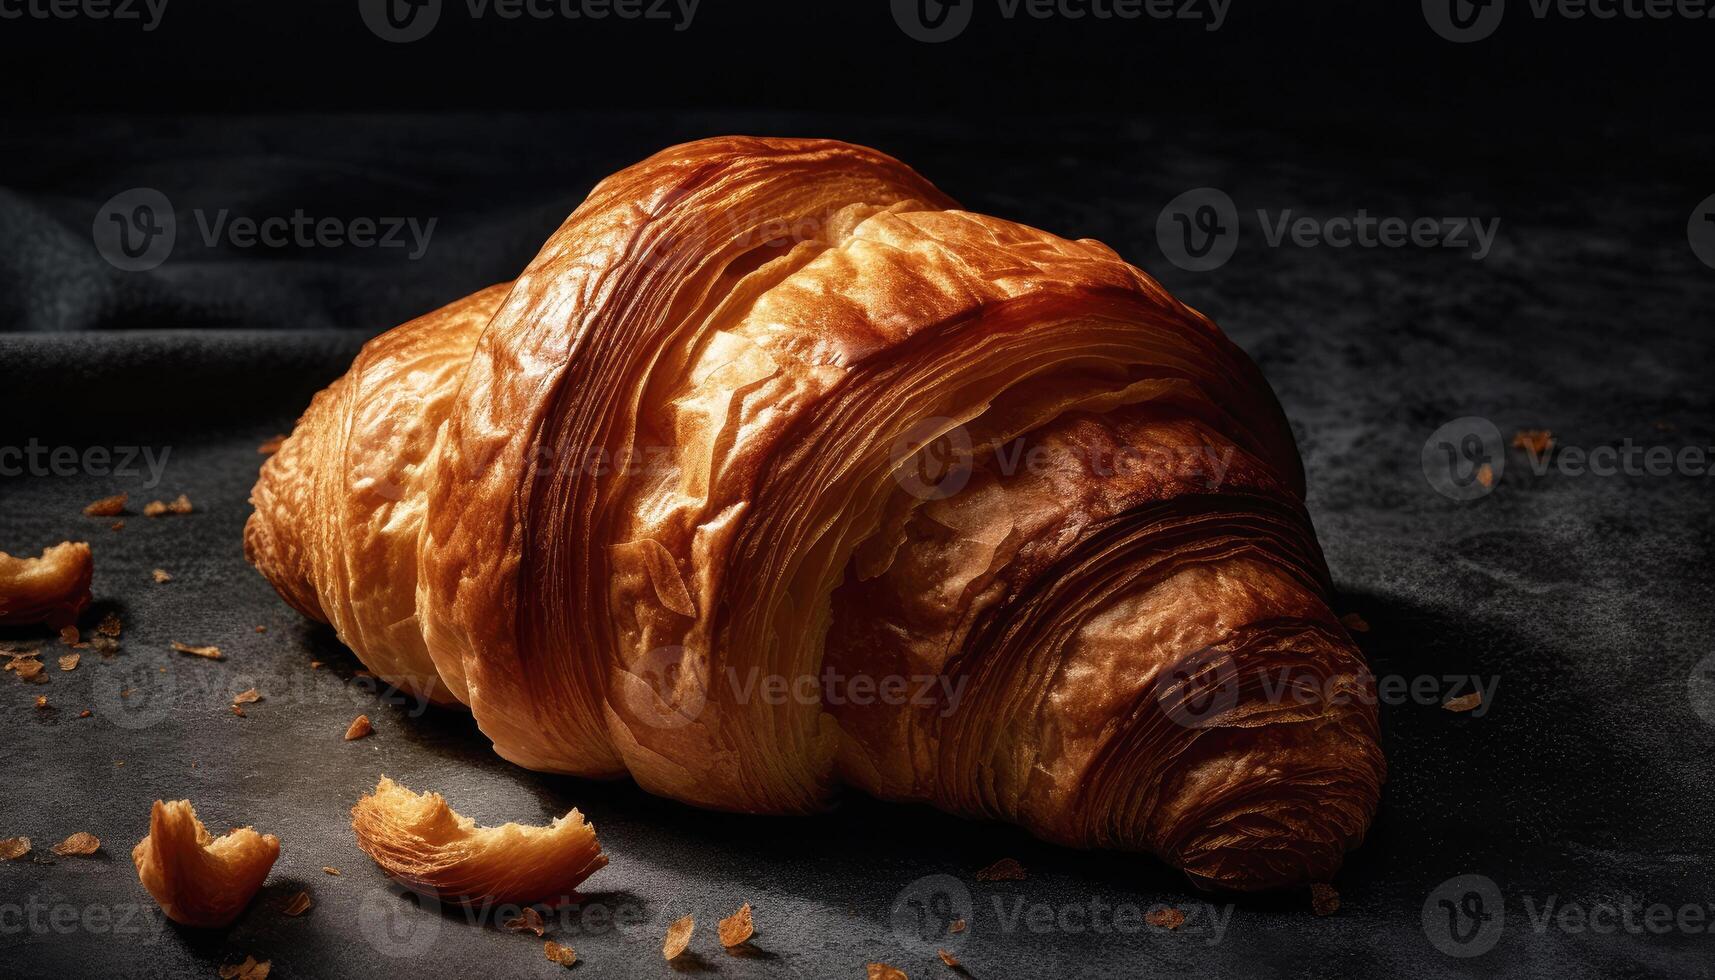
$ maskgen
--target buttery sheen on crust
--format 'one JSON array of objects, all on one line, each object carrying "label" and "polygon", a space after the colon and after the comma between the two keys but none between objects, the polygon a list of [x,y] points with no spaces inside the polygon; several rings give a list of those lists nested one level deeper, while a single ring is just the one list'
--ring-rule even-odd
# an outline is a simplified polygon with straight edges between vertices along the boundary
[{"label": "buttery sheen on crust", "polygon": [[532,769],[605,777],[629,775],[651,791],[706,807],[775,814],[824,807],[839,785],[1021,826],[1065,845],[1152,851],[1208,885],[1250,889],[1326,879],[1368,827],[1383,775],[1370,673],[1327,604],[1327,572],[1303,505],[1303,474],[1290,429],[1260,372],[1215,326],[1105,247],[964,211],[902,163],[869,149],[830,141],[726,137],[674,147],[603,180],[519,276],[399,327],[369,343],[348,374],[318,396],[255,487],[246,554],[296,609],[330,623],[376,674],[437,700],[467,704],[500,755]]},{"label": "buttery sheen on crust", "polygon": [[494,828],[478,828],[472,820],[456,813],[438,793],[417,794],[383,775],[374,793],[363,797],[352,810],[353,828],[359,844],[390,876],[412,890],[454,902],[468,904],[561,902],[585,880],[608,863],[592,827],[576,809],[543,828],[510,823]]}]

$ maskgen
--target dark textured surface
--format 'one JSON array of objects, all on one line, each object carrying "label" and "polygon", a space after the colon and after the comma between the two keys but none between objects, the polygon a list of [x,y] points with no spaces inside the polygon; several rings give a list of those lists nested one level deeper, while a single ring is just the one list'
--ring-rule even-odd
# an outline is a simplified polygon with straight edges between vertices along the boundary
[{"label": "dark textured surface", "polygon": [[[577,805],[596,823],[613,863],[589,882],[588,917],[563,913],[552,935],[578,948],[582,976],[667,976],[659,936],[673,917],[696,914],[700,959],[679,969],[733,978],[858,976],[869,959],[935,977],[947,969],[891,926],[894,901],[924,875],[954,875],[971,894],[970,930],[948,943],[974,976],[1711,976],[1715,727],[1715,682],[1693,674],[1714,640],[1711,477],[1537,474],[1512,450],[1493,493],[1462,503],[1431,490],[1419,459],[1432,431],[1462,415],[1555,431],[1562,447],[1715,445],[1707,374],[1715,325],[1715,276],[1687,247],[1686,218],[1708,193],[1708,143],[1679,133],[1637,158],[1638,133],[1559,155],[1560,135],[1510,136],[1425,158],[1436,137],[1396,120],[1384,132],[1232,132],[1186,120],[1118,125],[1093,119],[993,128],[947,123],[714,116],[698,118],[188,119],[138,130],[119,123],[46,123],[0,138],[11,176],[0,205],[13,246],[0,255],[0,325],[37,333],[0,337],[0,365],[11,397],[0,445],[149,446],[169,453],[161,479],[76,473],[0,477],[0,547],[15,554],[80,537],[95,547],[97,608],[125,619],[123,649],[35,687],[0,678],[0,836],[30,835],[40,859],[0,863],[0,974],[200,977],[250,953],[290,977],[359,977],[418,968],[435,975],[553,975],[537,941],[402,899],[353,843],[345,812],[383,771],[485,822],[542,820]],[[523,772],[495,757],[466,716],[387,702],[327,629],[302,622],[243,561],[239,538],[262,439],[284,428],[373,331],[513,273],[598,176],[671,140],[725,130],[835,134],[893,151],[975,209],[1109,242],[1220,323],[1261,364],[1293,420],[1307,464],[1312,511],[1345,609],[1361,612],[1374,629],[1360,639],[1379,677],[1436,680],[1381,710],[1391,776],[1373,832],[1336,881],[1343,905],[1333,917],[1313,917],[1306,893],[1213,902],[1224,929],[1215,937],[1203,898],[1149,858],[1058,851],[1010,830],[852,798],[823,818],[784,820],[699,813],[634,789]],[[424,259],[352,251],[187,249],[151,273],[118,273],[91,248],[88,229],[102,200],[132,185],[155,185],[183,208],[440,217]],[[248,823],[282,838],[282,856],[261,896],[237,926],[205,935],[167,925],[137,883],[128,858],[155,798],[190,797],[213,831]],[[1264,247],[1254,211],[1499,217],[1498,245],[1482,262],[1451,250]],[[1246,217],[1234,260],[1208,274],[1174,269],[1155,246],[1155,215],[1178,192],[1221,186]],[[1463,873],[1491,878],[1505,903],[1504,928],[1493,951],[1468,959],[1438,952],[1422,913],[1432,891]],[[1704,908],[1700,929],[1597,933],[1542,919],[1543,907],[1626,905]],[[713,922],[745,900],[756,906],[758,956],[731,958],[713,943]],[[1116,929],[1111,906],[1191,911],[1180,932]],[[1439,709],[1460,675],[1477,675],[1495,694],[1478,717]],[[133,495],[123,531],[78,513],[85,502],[122,489]],[[78,829],[105,841],[94,858],[52,858],[46,847]],[[1031,869],[1025,882],[976,882],[973,871],[1008,855]],[[184,492],[198,512],[151,521],[140,504]],[[173,640],[222,645],[223,663],[171,653]],[[339,735],[357,712],[375,719],[377,735],[348,745]],[[71,146],[106,148],[101,168],[64,168]],[[296,920],[277,910],[306,887],[317,906]],[[238,719],[226,704],[251,685],[265,696]]]}]

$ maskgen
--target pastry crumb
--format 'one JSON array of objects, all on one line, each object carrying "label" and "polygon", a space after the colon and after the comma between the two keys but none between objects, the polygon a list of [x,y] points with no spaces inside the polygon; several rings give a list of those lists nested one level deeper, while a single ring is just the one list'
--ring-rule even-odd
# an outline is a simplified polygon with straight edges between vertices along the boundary
[{"label": "pastry crumb", "polygon": [[88,516],[101,517],[110,517],[122,514],[128,499],[128,493],[121,493],[94,501],[83,508],[83,513]]}]

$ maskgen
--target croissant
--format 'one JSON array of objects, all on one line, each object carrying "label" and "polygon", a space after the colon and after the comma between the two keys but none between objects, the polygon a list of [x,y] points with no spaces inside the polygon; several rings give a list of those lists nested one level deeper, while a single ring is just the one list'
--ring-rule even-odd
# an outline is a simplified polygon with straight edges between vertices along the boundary
[{"label": "croissant", "polygon": [[1020,826],[1061,845],[1153,852],[1203,886],[1252,890],[1327,879],[1367,830],[1384,776],[1371,674],[1327,602],[1329,576],[1303,504],[1304,474],[1288,424],[1260,371],[1213,324],[1107,248],[965,211],[896,159],[833,140],[730,138],[675,146],[601,181],[514,282],[493,286],[377,337],[312,405],[260,475],[244,537],[247,557],[302,614],[329,623],[376,675],[432,701],[467,705],[499,754],[530,770],[634,779],[645,789],[708,809],[795,814],[826,807],[840,786]]}]

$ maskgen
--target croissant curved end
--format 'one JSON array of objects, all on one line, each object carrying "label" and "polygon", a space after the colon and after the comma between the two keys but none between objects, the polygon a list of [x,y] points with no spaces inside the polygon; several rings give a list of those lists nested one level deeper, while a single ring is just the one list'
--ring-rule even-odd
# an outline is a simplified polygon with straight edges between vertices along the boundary
[{"label": "croissant curved end", "polygon": [[279,855],[279,841],[274,835],[260,835],[248,826],[215,839],[209,835],[189,801],[156,801],[152,807],[150,832],[131,852],[141,882],[169,919],[187,926],[210,928],[226,926],[236,920],[256,894]]},{"label": "croissant curved end", "polygon": [[542,827],[511,823],[487,829],[454,812],[439,793],[417,794],[383,775],[373,794],[365,795],[352,810],[353,826],[360,847],[396,880],[412,890],[457,904],[482,905],[496,902],[524,905],[561,902],[571,895],[582,882],[608,863],[592,827],[576,809]]},{"label": "croissant curved end", "polygon": [[[328,622],[377,675],[438,701],[465,704],[501,756],[532,769],[603,778],[628,776],[650,791],[696,805],[743,812],[800,813],[823,809],[842,787],[1021,826],[1064,845],[1153,852],[1212,887],[1258,889],[1326,879],[1369,826],[1384,774],[1370,672],[1328,605],[1329,576],[1304,503],[1304,474],[1289,424],[1261,372],[1218,328],[1105,246],[966,211],[904,164],[872,149],[828,140],[721,137],[670,148],[601,181],[514,282],[495,285],[378,336],[313,404],[259,477],[245,541],[248,557],[296,609]],[[491,868],[454,888],[486,887]]]}]

